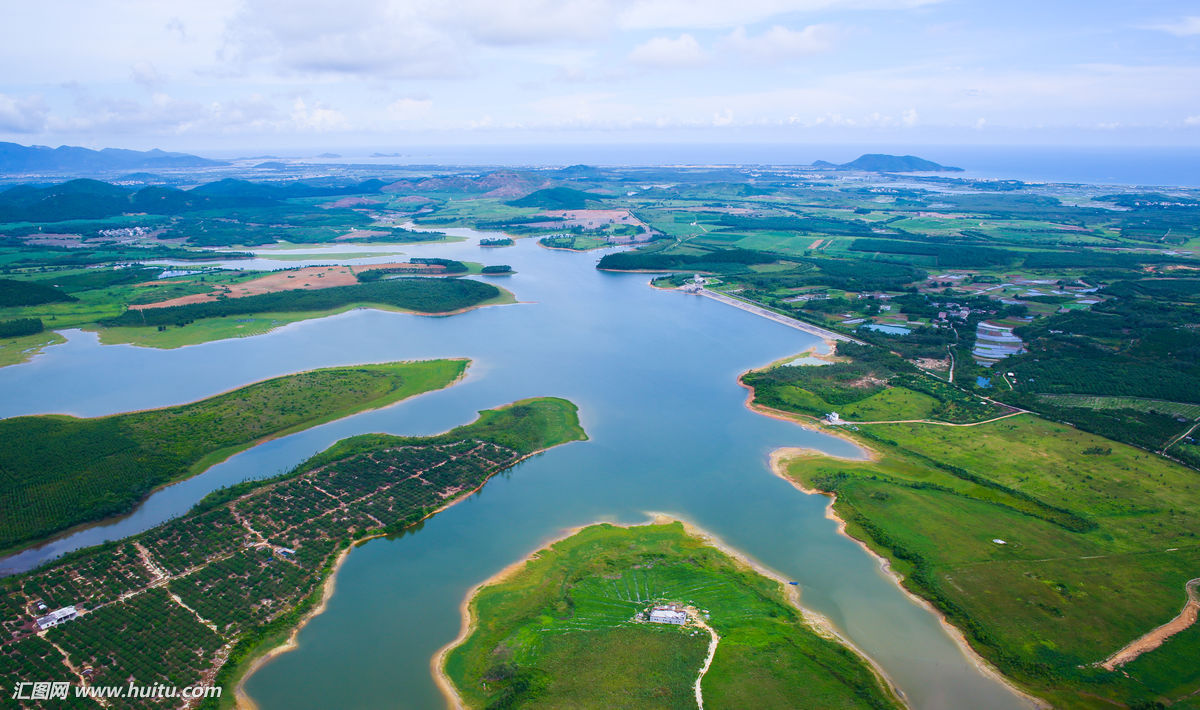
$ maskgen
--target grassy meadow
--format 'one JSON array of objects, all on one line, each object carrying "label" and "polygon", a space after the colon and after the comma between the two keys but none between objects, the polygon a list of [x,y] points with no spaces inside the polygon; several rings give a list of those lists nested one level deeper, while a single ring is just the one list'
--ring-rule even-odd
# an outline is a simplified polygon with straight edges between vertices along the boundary
[{"label": "grassy meadow", "polygon": [[1180,613],[1186,581],[1200,575],[1200,519],[1196,518],[1200,481],[1195,472],[1156,455],[1029,414],[971,427],[901,424],[861,426],[860,435],[879,455],[878,461],[855,462],[803,456],[787,463],[787,475],[802,484],[836,494],[835,511],[848,522],[848,531],[890,559],[910,589],[935,603],[965,633],[974,647],[1008,676],[1059,707],[1097,707],[1178,700],[1200,688],[1200,666],[1185,660],[1200,650],[1200,639],[1193,629],[1113,673],[1094,666],[1116,650]]},{"label": "grassy meadow", "polygon": [[591,526],[541,551],[499,581],[483,586],[469,602],[475,626],[467,638],[446,655],[444,669],[469,707],[695,708],[693,686],[705,658],[710,635],[694,626],[666,626],[634,620],[655,603],[673,602],[697,607],[721,638],[714,659],[702,683],[705,707],[713,708],[892,708],[898,705],[861,658],[845,647],[815,630],[786,598],[780,583],[756,572],[687,533],[679,522],[625,528],[604,524]]}]

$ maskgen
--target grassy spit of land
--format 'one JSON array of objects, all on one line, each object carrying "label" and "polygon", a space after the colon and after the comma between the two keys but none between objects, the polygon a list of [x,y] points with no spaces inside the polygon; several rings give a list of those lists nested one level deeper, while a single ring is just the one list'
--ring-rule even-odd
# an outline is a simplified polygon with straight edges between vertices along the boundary
[{"label": "grassy spit of land", "polygon": [[[162,268],[134,267],[121,269],[64,269],[48,277],[37,272],[21,273],[19,279],[0,279],[0,366],[22,362],[46,346],[63,340],[55,331],[75,327],[98,331],[104,344],[129,343],[152,347],[171,348],[228,338],[259,335],[289,323],[332,315],[356,308],[372,308],[425,315],[451,315],[482,306],[516,303],[512,292],[468,278],[406,278],[368,279],[385,273],[388,269],[363,267],[310,267],[269,273],[199,270],[166,279],[156,279]],[[442,267],[413,264],[392,265],[394,271],[418,273],[423,269],[441,277],[483,273],[481,264],[445,261],[462,269],[441,271]],[[19,322],[34,325],[25,332],[8,333],[5,328]]]},{"label": "grassy spit of land", "polygon": [[186,405],[86,419],[59,415],[22,416],[0,421],[0,510],[0,550],[26,545],[79,524],[126,512],[156,487],[195,475],[227,457],[266,439],[298,431],[360,411],[383,406],[420,393],[444,387],[463,375],[468,363],[462,359],[364,365],[321,369],[270,379]]},{"label": "grassy spit of land", "polygon": [[[1010,679],[1058,707],[1149,707],[1156,703],[1190,702],[1200,685],[1200,628],[1192,626],[1112,672],[1099,665],[1114,652],[1179,614],[1187,581],[1200,575],[1200,525],[1197,514],[1200,484],[1195,472],[1159,456],[1029,414],[965,426],[947,426],[936,421],[847,425],[837,429],[871,451],[869,460],[855,461],[809,454],[791,457],[779,468],[802,488],[835,495],[834,511],[846,524],[847,532],[887,559],[909,590],[934,604],[965,636],[972,647]],[[879,382],[865,389],[860,382],[829,379],[834,365],[787,368],[825,372],[819,378],[791,373],[761,378],[771,406],[811,415],[811,398],[860,392],[850,403],[880,398]],[[885,407],[884,415],[912,414],[911,402],[898,400]]]},{"label": "grassy spit of land", "polygon": [[[286,474],[271,479],[247,482],[212,494],[184,516],[129,539],[79,551],[33,572],[0,580],[0,627],[0,681],[7,687],[32,679],[100,685],[176,685],[214,684],[223,687],[222,699],[205,701],[208,706],[232,706],[240,680],[323,606],[339,563],[354,543],[404,530],[474,492],[493,475],[546,448],[585,438],[574,404],[557,398],[537,398],[482,412],[476,421],[439,435],[419,438],[372,434],[345,439]],[[80,618],[40,633],[31,625],[40,602],[53,609],[74,603],[81,612]],[[121,707],[170,707],[178,703],[144,699]]]},{"label": "grassy spit of land", "polygon": [[[763,575],[672,522],[630,527],[603,524],[587,527],[535,554],[478,589],[469,600],[470,624],[459,643],[442,655],[445,674],[468,707],[695,708],[697,678],[705,708],[752,707],[898,708],[898,699],[862,658],[809,620],[785,593],[780,581]],[[682,627],[654,624],[637,619],[652,606],[671,602],[690,609],[694,622]],[[710,631],[695,622],[704,622],[720,637],[709,667]]]}]

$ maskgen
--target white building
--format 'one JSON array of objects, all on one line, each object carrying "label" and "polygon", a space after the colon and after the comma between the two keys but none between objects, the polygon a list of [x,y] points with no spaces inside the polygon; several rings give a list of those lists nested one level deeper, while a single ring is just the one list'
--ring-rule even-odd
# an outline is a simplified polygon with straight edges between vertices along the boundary
[{"label": "white building", "polygon": [[686,623],[688,619],[687,613],[676,606],[659,606],[652,609],[649,616],[649,621],[656,623],[664,623],[669,624],[682,625]]},{"label": "white building", "polygon": [[77,618],[78,614],[76,607],[72,605],[56,610],[45,616],[37,618],[36,622],[40,630],[44,630],[70,620]]},{"label": "white building", "polygon": [[835,412],[829,412],[825,417],[826,422],[832,425],[837,425],[842,423],[839,413]]}]

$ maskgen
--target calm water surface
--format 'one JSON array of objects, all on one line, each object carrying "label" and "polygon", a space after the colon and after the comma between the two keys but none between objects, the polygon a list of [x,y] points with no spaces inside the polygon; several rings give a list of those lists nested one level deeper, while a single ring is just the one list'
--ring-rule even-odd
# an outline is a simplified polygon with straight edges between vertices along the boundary
[{"label": "calm water surface", "polygon": [[[445,706],[430,676],[430,657],[460,631],[459,605],[468,589],[571,527],[601,520],[638,522],[655,510],[690,520],[801,585],[803,604],[827,616],[887,671],[916,708],[993,710],[1026,707],[1011,692],[973,668],[932,614],[910,601],[857,544],[838,535],[824,513],[826,498],[803,495],[768,471],[767,456],[777,446],[807,446],[846,456],[855,450],[847,442],[752,413],[744,407],[746,392],[735,383],[738,373],[813,346],[814,337],[707,299],[648,288],[646,275],[600,273],[593,268],[598,255],[543,250],[527,239],[508,249],[478,248],[478,233],[462,230],[469,242],[396,247],[410,257],[433,255],[514,266],[518,275],[492,281],[513,291],[523,303],[441,318],[363,310],[291,325],[267,335],[169,350],[99,345],[94,336],[77,332],[28,364],[0,369],[0,417],[53,411],[88,416],[191,401],[256,380],[315,367],[448,356],[472,358],[468,378],[453,387],[273,441],[244,452],[189,481],[158,491],[130,518],[91,528],[0,564],[23,569],[68,550],[136,532],[183,512],[207,492],[222,485],[287,469],[340,438],[359,433],[433,434],[472,420],[477,411],[531,396],[558,395],[576,402],[591,440],[555,448],[490,481],[481,492],[400,538],[375,540],[354,550],[343,567],[327,610],[299,633],[299,648],[272,661],[247,681],[247,691],[263,709],[438,708]],[[300,265],[266,258],[249,264],[256,269]]]}]

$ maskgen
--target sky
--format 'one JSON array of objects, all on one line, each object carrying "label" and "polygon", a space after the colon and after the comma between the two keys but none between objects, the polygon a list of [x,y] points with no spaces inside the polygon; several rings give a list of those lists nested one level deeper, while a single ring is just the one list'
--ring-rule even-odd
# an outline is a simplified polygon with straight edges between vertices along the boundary
[{"label": "sky", "polygon": [[470,145],[688,142],[1013,145],[1200,146],[1200,1],[913,0],[202,0],[8,1],[0,14],[0,140],[29,144],[168,149],[207,153],[335,148],[384,150],[418,144]]}]

